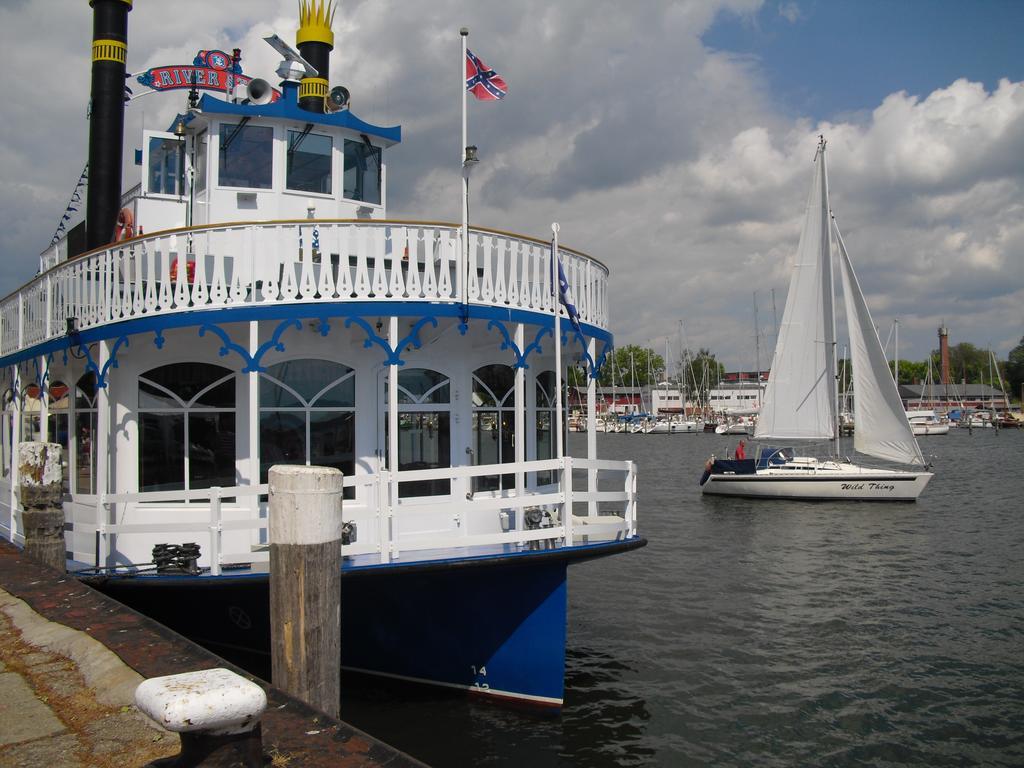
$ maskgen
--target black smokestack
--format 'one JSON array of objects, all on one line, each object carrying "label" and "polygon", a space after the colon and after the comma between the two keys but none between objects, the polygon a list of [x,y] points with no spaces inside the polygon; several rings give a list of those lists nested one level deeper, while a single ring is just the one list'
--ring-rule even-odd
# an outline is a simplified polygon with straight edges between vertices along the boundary
[{"label": "black smokestack", "polygon": [[330,53],[333,48],[334,36],[331,27],[334,12],[329,1],[325,6],[324,0],[300,0],[300,22],[296,42],[300,55],[318,71],[318,75],[303,77],[299,87],[299,107],[310,112],[324,113],[324,100],[328,93],[329,63]]},{"label": "black smokestack", "polygon": [[88,161],[89,165],[86,216],[87,247],[91,250],[111,242],[120,204],[124,123],[124,96],[127,43],[127,15],[132,6],[132,0],[90,0],[93,16],[91,101]]}]

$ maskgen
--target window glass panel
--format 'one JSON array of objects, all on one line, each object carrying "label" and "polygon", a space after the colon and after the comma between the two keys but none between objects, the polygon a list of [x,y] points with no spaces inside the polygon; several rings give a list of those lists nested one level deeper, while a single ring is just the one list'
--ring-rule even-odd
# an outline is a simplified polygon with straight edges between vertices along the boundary
[{"label": "window glass panel", "polygon": [[5,409],[0,422],[0,430],[2,430],[2,436],[0,436],[0,461],[2,461],[2,467],[0,467],[0,476],[7,478],[10,474],[12,453],[13,437],[13,420],[12,413]]},{"label": "window glass panel", "polygon": [[370,148],[362,141],[344,140],[344,198],[375,204],[381,204],[381,149],[377,147]]},{"label": "window glass panel", "polygon": [[331,137],[309,133],[304,135],[298,131],[288,131],[287,171],[286,182],[288,189],[318,193],[330,194],[332,190],[331,161],[333,144]]},{"label": "window glass panel", "polygon": [[[404,412],[399,414],[399,471],[450,467],[450,415],[445,412]],[[450,493],[450,479],[399,482],[399,496],[408,496],[445,495]]]},{"label": "window glass panel", "polygon": [[474,371],[473,386],[473,397],[474,405],[501,405],[507,407],[514,407],[514,391],[515,373],[512,367],[500,364],[481,367]]},{"label": "window glass panel", "polygon": [[303,407],[304,403],[289,390],[283,387],[265,376],[260,376],[260,405],[264,408],[295,407]]},{"label": "window glass panel", "polygon": [[449,387],[446,376],[438,372],[427,369],[411,369],[400,371],[398,379],[399,387],[398,399],[400,403],[416,403],[447,404],[450,400]]},{"label": "window glass panel", "polygon": [[347,478],[354,473],[354,458],[355,426],[354,413],[350,411],[341,412],[313,411],[310,415],[310,463],[314,465],[334,467],[342,471]]},{"label": "window glass panel", "polygon": [[233,408],[235,400],[235,381],[233,375],[220,384],[208,390],[195,400],[194,406],[199,406],[215,408]]},{"label": "window glass panel", "polygon": [[214,486],[231,487],[236,484],[235,461],[235,413],[205,413],[193,411],[189,415],[189,488],[205,488]]},{"label": "window glass panel", "polygon": [[538,408],[545,407],[555,407],[555,402],[553,397],[555,386],[555,375],[553,371],[545,371],[538,374],[536,378],[537,388],[536,398]]},{"label": "window glass panel", "polygon": [[139,407],[148,409],[169,408],[178,408],[182,407],[182,403],[172,394],[145,381],[140,378],[139,385]]},{"label": "window glass panel", "polygon": [[[231,373],[228,369],[207,363],[178,363],[153,369],[143,374],[144,379],[159,385],[173,393],[184,403],[191,403],[198,393]],[[147,392],[162,401],[166,399],[167,395],[149,386]],[[230,404],[224,407],[234,407],[234,391],[232,387],[231,391]],[[141,402],[142,388],[140,385],[140,407],[144,407]]]},{"label": "window glass panel", "polygon": [[306,464],[305,438],[305,412],[279,412],[260,413],[260,452],[261,482],[267,482],[269,468],[277,464]]},{"label": "window glass panel", "polygon": [[185,457],[184,432],[185,419],[183,413],[164,414],[150,413],[141,413],[139,420],[140,439],[139,458],[139,486],[141,491],[179,490],[184,488],[185,469],[184,462]]},{"label": "window glass panel", "polygon": [[[309,404],[313,404],[313,400],[325,387],[352,372],[348,366],[325,360],[309,359],[282,362],[269,367],[266,373],[271,377],[285,383],[297,392]],[[314,403],[318,406],[331,406],[354,407],[354,378],[351,378],[326,392]],[[270,400],[264,400],[261,389],[261,407],[267,407],[278,405],[301,405],[290,393],[278,394],[268,387],[267,394]],[[275,397],[286,399],[288,401],[273,402]],[[273,385],[273,390],[280,390],[279,386]]]},{"label": "window glass panel", "polygon": [[241,127],[236,123],[226,123],[220,125],[220,144],[218,177],[219,185],[261,189],[271,189],[272,181],[273,129],[268,126],[259,126],[245,125]]},{"label": "window glass panel", "polygon": [[76,468],[74,493],[91,494],[95,492],[95,450],[94,443],[96,430],[97,416],[96,412],[86,412],[78,411],[76,415]]},{"label": "window glass panel", "polygon": [[185,145],[183,141],[176,138],[158,137],[150,137],[149,144],[148,192],[155,194],[178,195],[183,194],[182,171],[182,163]]},{"label": "window glass panel", "polygon": [[96,378],[95,373],[89,372],[81,377],[76,384],[75,400],[77,409],[94,407],[96,391]]},{"label": "window glass panel", "polygon": [[194,174],[195,193],[198,194],[205,192],[206,188],[207,164],[208,142],[208,133],[205,130],[196,137],[195,151]]}]

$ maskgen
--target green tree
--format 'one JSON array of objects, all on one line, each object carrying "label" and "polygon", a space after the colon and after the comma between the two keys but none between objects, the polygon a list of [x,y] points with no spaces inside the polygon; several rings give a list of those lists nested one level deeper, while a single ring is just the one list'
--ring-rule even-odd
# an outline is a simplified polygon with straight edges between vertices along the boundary
[{"label": "green tree", "polygon": [[1010,351],[1005,366],[1005,379],[1008,390],[1008,394],[1021,396],[1022,387],[1024,387],[1024,337],[1022,337],[1020,343]]},{"label": "green tree", "polygon": [[700,402],[707,402],[708,390],[719,382],[725,373],[725,366],[718,361],[713,353],[708,348],[701,348],[695,353],[687,350],[683,356],[688,361],[687,370],[683,370],[683,376],[692,399],[696,399]]},{"label": "green tree", "polygon": [[627,345],[616,349],[607,359],[600,372],[599,383],[603,386],[611,386],[613,383],[618,386],[645,386],[659,381],[665,372],[665,363],[663,358],[650,350],[634,345]]}]

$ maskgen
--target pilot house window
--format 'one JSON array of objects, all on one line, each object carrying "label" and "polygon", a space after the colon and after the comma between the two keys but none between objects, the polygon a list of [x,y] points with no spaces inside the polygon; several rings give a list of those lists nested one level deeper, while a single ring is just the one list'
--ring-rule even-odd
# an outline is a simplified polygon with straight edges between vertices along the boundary
[{"label": "pilot house window", "polygon": [[381,149],[360,141],[344,140],[344,198],[379,205],[381,201]]},{"label": "pilot house window", "polygon": [[184,181],[183,174],[185,143],[177,138],[151,137],[149,144],[148,171],[148,191],[152,194],[175,195],[180,196],[184,194]]},{"label": "pilot house window", "polygon": [[254,126],[243,123],[225,123],[220,126],[219,174],[218,172],[219,185],[226,186],[259,189],[270,189],[272,185],[273,145],[273,128],[266,126]]},{"label": "pilot house window", "polygon": [[315,193],[332,194],[332,176],[331,172],[333,143],[331,137],[296,131],[288,131],[287,168],[287,181],[286,185],[288,189]]}]

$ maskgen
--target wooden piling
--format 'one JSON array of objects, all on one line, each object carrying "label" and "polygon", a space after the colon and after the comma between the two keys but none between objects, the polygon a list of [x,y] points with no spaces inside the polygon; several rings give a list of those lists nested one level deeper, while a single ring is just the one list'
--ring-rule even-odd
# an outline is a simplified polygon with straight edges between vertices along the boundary
[{"label": "wooden piling", "polygon": [[342,526],[342,473],[335,468],[281,465],[269,469],[270,603],[272,680],[274,685],[334,717],[338,717],[340,705],[340,582]]},{"label": "wooden piling", "polygon": [[64,514],[62,504],[62,448],[59,444],[29,441],[19,444],[19,495],[23,511],[22,520],[25,538],[25,554],[56,570],[66,571],[66,550],[64,536]]}]

